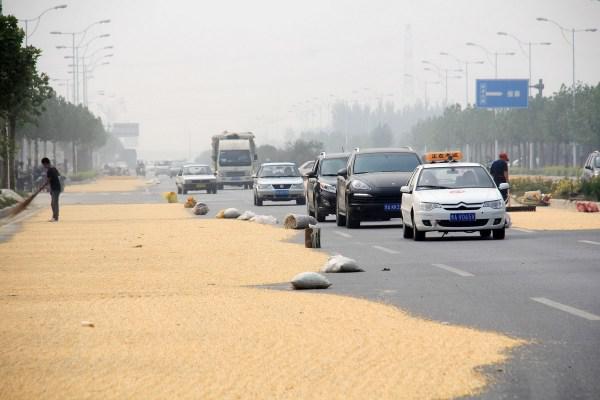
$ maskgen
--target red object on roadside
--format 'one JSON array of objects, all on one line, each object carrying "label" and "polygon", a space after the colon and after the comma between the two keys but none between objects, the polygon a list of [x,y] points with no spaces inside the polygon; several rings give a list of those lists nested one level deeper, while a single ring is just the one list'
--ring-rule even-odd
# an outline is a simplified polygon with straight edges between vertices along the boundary
[{"label": "red object on roadside", "polygon": [[593,202],[578,202],[577,201],[576,206],[577,211],[582,212],[599,212],[599,209],[597,204]]}]

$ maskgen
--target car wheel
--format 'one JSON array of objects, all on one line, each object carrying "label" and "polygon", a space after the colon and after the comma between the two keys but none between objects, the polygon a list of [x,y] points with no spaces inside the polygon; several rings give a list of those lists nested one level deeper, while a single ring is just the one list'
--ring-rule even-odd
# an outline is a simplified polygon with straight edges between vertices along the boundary
[{"label": "car wheel", "polygon": [[184,194],[184,195],[188,193],[188,192],[189,191],[184,188],[182,188],[182,194]]},{"label": "car wheel", "polygon": [[414,216],[413,215],[412,222],[413,240],[416,241],[421,241],[425,240],[425,232],[421,231],[419,231],[414,220]]},{"label": "car wheel", "polygon": [[319,200],[317,196],[315,194],[314,201],[314,206],[313,204],[314,210],[314,215],[312,215],[316,218],[317,222],[325,222],[326,216],[327,215],[320,212],[319,211]]},{"label": "car wheel", "polygon": [[305,205],[306,203],[306,199],[304,198],[300,199],[297,199],[296,202],[297,205]]},{"label": "car wheel", "polygon": [[486,230],[481,230],[479,233],[482,238],[489,238],[492,232],[490,232],[492,231],[488,229]]},{"label": "car wheel", "polygon": [[224,185],[223,184],[219,184],[218,187],[219,190],[223,190],[224,189]]},{"label": "car wheel", "polygon": [[257,194],[255,193],[254,197],[255,201],[254,201],[256,206],[263,206],[263,200],[259,198]]},{"label": "car wheel", "polygon": [[505,238],[505,228],[500,228],[502,229],[495,229],[491,232],[493,232],[493,239],[497,240],[501,240]]},{"label": "car wheel", "polygon": [[346,225],[346,217],[340,214],[338,209],[336,206],[336,225],[340,227]]},{"label": "car wheel", "polygon": [[178,185],[177,188],[177,194],[181,194],[181,189]]},{"label": "car wheel", "polygon": [[408,239],[414,238],[413,237],[413,231],[412,227],[409,227],[403,220],[403,238]]},{"label": "car wheel", "polygon": [[352,211],[351,207],[347,207],[346,214],[346,227],[350,229],[355,229],[360,227],[360,219],[356,218],[353,211]]}]

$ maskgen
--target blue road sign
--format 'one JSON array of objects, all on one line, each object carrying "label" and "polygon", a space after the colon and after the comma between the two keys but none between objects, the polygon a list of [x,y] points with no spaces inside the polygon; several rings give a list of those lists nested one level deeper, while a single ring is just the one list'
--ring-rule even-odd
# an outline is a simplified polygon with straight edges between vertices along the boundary
[{"label": "blue road sign", "polygon": [[479,108],[528,108],[528,103],[529,79],[478,79],[476,82],[476,106]]}]

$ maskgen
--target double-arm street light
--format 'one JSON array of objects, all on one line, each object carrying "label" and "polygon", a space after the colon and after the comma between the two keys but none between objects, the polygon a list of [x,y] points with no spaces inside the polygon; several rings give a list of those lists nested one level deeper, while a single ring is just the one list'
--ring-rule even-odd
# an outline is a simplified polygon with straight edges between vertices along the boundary
[{"label": "double-arm street light", "polygon": [[[45,15],[48,12],[53,10],[57,10],[67,8],[67,5],[62,4],[64,5],[60,5],[48,8],[38,15],[37,17],[29,19],[20,19],[19,21],[24,23],[25,25],[25,45],[27,48],[28,44],[28,38],[34,34],[37,29],[39,25],[40,20],[44,14]],[[32,32],[30,34],[29,31],[29,23],[34,22],[37,21],[35,26]]]},{"label": "double-arm street light", "polygon": [[[484,51],[490,62],[493,63],[495,72],[495,77],[497,80],[498,76],[498,57],[501,56],[512,56],[516,54],[513,52],[501,52],[495,51],[493,52],[481,45],[473,42],[467,42],[466,45],[468,46],[472,46],[477,47]],[[493,62],[490,56],[493,55],[494,57]]]},{"label": "double-arm street light", "polygon": [[[564,39],[568,43],[572,46],[572,81],[573,103],[573,107],[575,107],[575,99],[576,79],[575,56],[575,34],[582,32],[595,32],[598,30],[595,28],[589,28],[579,29],[573,28],[569,29],[564,27],[556,21],[547,18],[539,17],[538,16],[537,21],[544,22],[548,22],[553,24],[560,29]],[[566,31],[571,33],[571,41],[569,41],[565,35]]]},{"label": "double-arm street light", "polygon": [[446,52],[440,52],[440,55],[450,57],[457,61],[456,62],[460,64],[464,64],[465,70],[464,68],[465,76],[465,106],[468,106],[469,102],[469,65],[480,65],[486,62],[479,60],[472,61],[466,60],[461,59],[454,55],[450,53]]},{"label": "double-arm street light", "polygon": [[[455,75],[449,75],[449,72],[463,72],[463,70],[459,69],[443,68],[432,62],[428,60],[422,60],[422,63],[427,65],[433,67],[438,74],[439,77],[444,79],[445,95],[445,99],[444,106],[448,105],[448,79],[459,79],[462,77]],[[430,68],[425,67],[425,71],[435,71]]]},{"label": "double-arm street light", "polygon": [[[506,32],[497,32],[497,35],[509,37],[513,39],[518,43],[521,50],[528,59],[529,79],[529,96],[531,96],[532,72],[532,46],[547,46],[551,45],[551,42],[532,42],[530,41],[526,42],[521,40],[516,36]],[[523,50],[525,45],[527,46],[527,51]]]},{"label": "double-arm street light", "polygon": [[81,43],[76,46],[75,39],[77,35],[82,35],[81,42],[84,38],[90,28],[96,25],[110,23],[110,19],[105,19],[94,22],[84,29],[80,31],[71,32],[53,31],[49,33],[56,35],[72,35],[72,56],[74,61],[73,66],[74,85],[73,86],[73,100],[75,104],[79,104],[79,86],[78,77],[79,73],[78,54],[75,52],[78,51],[78,47]]}]

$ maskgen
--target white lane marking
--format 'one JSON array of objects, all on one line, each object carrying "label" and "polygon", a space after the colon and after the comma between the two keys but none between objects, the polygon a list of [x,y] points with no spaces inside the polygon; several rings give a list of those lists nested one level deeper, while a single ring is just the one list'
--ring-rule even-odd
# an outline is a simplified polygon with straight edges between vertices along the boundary
[{"label": "white lane marking", "polygon": [[577,242],[588,244],[596,245],[600,245],[600,242],[585,240],[580,240]]},{"label": "white lane marking", "polygon": [[510,228],[513,230],[525,233],[533,233],[536,231],[520,228]]},{"label": "white lane marking", "polygon": [[566,305],[559,303],[543,297],[532,297],[531,300],[535,301],[548,306],[571,314],[591,321],[596,321],[600,320],[600,316],[595,315],[579,309]]},{"label": "white lane marking", "polygon": [[338,231],[332,231],[336,234],[343,237],[347,238],[351,238],[352,236],[350,234]]},{"label": "white lane marking", "polygon": [[474,275],[470,273],[450,266],[443,264],[432,264],[433,266],[456,274],[465,277],[473,277]]},{"label": "white lane marking", "polygon": [[374,245],[372,247],[379,250],[389,254],[400,254],[398,251],[387,248],[382,246]]}]

